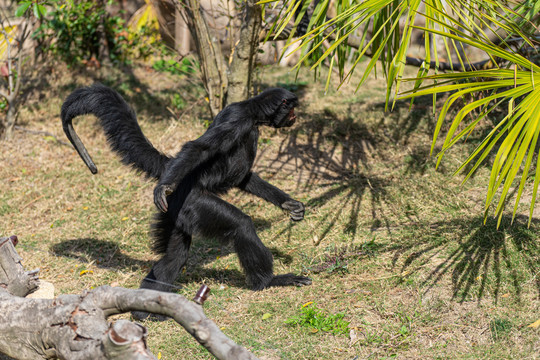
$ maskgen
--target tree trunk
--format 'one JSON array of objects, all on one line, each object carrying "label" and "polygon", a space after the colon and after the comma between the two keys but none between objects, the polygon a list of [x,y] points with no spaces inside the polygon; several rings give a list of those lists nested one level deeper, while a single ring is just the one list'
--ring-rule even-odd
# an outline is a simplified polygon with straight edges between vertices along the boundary
[{"label": "tree trunk", "polygon": [[0,136],[0,139],[7,140],[12,139],[13,129],[15,125],[17,116],[17,106],[16,99],[10,96],[7,98],[8,108],[5,120],[3,127],[4,127],[3,132]]},{"label": "tree trunk", "polygon": [[227,72],[225,62],[218,39],[210,33],[208,25],[200,9],[200,2],[197,0],[186,0],[182,2],[176,1],[175,4],[179,9],[179,13],[185,14],[185,21],[188,25],[190,29],[195,42],[202,74],[202,79],[208,95],[208,100],[212,116],[215,117],[223,108],[225,104],[225,99],[228,86]]},{"label": "tree trunk", "polygon": [[97,4],[98,10],[103,10],[103,14],[100,19],[98,27],[96,30],[98,35],[99,42],[98,55],[98,59],[101,64],[108,66],[112,65],[110,54],[109,46],[107,38],[106,28],[106,24],[108,13],[106,10],[106,0],[99,0]]},{"label": "tree trunk", "polygon": [[244,20],[241,27],[239,41],[237,45],[233,50],[234,51],[228,78],[227,104],[244,100],[251,96],[252,86],[252,78],[255,66],[256,55],[256,51],[259,45],[259,38],[262,27],[262,5],[256,4],[257,1],[247,0],[244,11],[245,13]]},{"label": "tree trunk", "polygon": [[175,49],[178,54],[183,57],[189,53],[190,49],[190,33],[184,18],[180,12],[179,6],[175,8],[175,35],[174,37]]}]

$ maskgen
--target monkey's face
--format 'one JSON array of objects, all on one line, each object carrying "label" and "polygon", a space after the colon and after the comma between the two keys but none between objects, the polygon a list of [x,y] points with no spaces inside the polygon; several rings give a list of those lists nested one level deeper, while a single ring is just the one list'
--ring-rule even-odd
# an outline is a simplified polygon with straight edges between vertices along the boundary
[{"label": "monkey's face", "polygon": [[288,99],[283,99],[282,102],[282,106],[283,108],[282,113],[286,113],[282,118],[275,126],[276,127],[288,127],[292,126],[295,122],[296,120],[296,116],[294,108],[297,106],[298,102],[296,99],[292,99],[286,100]]},{"label": "monkey's face", "polygon": [[273,121],[271,125],[276,128],[285,127],[289,127],[293,125],[296,120],[295,107],[298,106],[298,100],[296,95],[284,89],[279,89],[283,91],[281,91],[281,100],[275,112]]},{"label": "monkey's face", "polygon": [[296,122],[295,108],[298,104],[298,99],[296,95],[289,91],[281,88],[275,88],[266,90],[261,94],[258,97],[261,104],[260,105],[264,110],[265,119],[264,124],[275,128],[288,127],[292,126]]}]

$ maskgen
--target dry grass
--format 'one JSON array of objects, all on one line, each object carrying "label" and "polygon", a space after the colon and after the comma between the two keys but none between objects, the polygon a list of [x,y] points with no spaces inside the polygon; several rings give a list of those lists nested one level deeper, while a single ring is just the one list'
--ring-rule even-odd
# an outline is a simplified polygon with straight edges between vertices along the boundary
[{"label": "dry grass", "polygon": [[[529,229],[521,216],[511,227],[507,216],[498,231],[493,220],[482,225],[483,202],[488,170],[484,168],[464,186],[451,173],[482,136],[478,132],[449,154],[438,172],[428,155],[433,125],[428,101],[419,101],[410,113],[407,104],[398,103],[394,113],[383,113],[383,84],[373,78],[361,92],[354,95],[352,86],[324,97],[322,85],[311,83],[309,74],[301,73],[298,93],[301,99],[299,124],[285,131],[264,130],[255,168],[262,176],[307,204],[306,219],[291,225],[286,214],[263,201],[235,191],[226,197],[253,218],[261,238],[274,254],[276,272],[305,272],[314,279],[312,287],[271,289],[255,293],[247,289],[235,255],[215,242],[196,238],[186,271],[177,279],[178,292],[191,298],[203,281],[213,290],[205,306],[206,313],[232,338],[265,359],[463,358],[537,358],[540,351],[539,331],[526,326],[540,317],[539,221],[535,219]],[[59,293],[73,293],[104,284],[136,288],[156,258],[149,250],[148,230],[154,209],[152,198],[153,183],[123,166],[110,151],[93,117],[84,117],[75,125],[101,172],[93,177],[72,148],[61,144],[52,137],[17,131],[15,140],[1,144],[0,161],[0,228],[3,235],[17,234],[21,241],[19,250],[28,268],[41,267],[41,277],[54,283]],[[36,84],[19,119],[24,128],[46,131],[65,142],[58,116],[62,100],[71,90],[96,78],[122,91],[137,110],[143,131],[159,149],[172,154],[186,141],[204,132],[205,112],[201,102],[175,122],[169,110],[172,94],[177,92],[189,99],[201,98],[185,79],[173,78],[139,69],[131,74],[117,72],[63,76],[53,72]],[[147,322],[150,348],[164,359],[206,359],[211,357],[174,322]],[[284,324],[287,319],[297,314],[302,305],[311,301],[328,313],[344,312],[353,333],[339,336]],[[281,69],[265,68],[260,76],[264,84],[293,84],[294,76]]]}]

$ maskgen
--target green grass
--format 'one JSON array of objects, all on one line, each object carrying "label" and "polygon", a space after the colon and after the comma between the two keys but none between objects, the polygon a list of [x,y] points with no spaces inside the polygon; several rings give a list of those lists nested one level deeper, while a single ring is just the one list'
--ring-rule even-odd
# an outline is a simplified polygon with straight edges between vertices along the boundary
[{"label": "green grass", "polygon": [[294,316],[286,320],[284,324],[293,325],[297,325],[310,328],[310,332],[314,333],[320,331],[328,332],[337,335],[349,334],[349,322],[343,320],[345,316],[345,313],[327,314],[321,309],[317,308],[316,304],[307,303],[302,306],[300,310],[300,314]]},{"label": "green grass", "polygon": [[501,319],[497,318],[490,321],[490,330],[494,341],[496,341],[500,340],[508,335],[513,326],[512,322],[510,320],[506,319]]},{"label": "green grass", "polygon": [[[286,213],[261,200],[234,190],[224,198],[251,216],[262,240],[273,252],[276,273],[303,273],[313,278],[313,285],[300,288],[272,288],[257,293],[249,290],[233,249],[214,240],[195,238],[186,268],[175,283],[178,293],[192,298],[202,282],[212,288],[204,312],[230,337],[264,359],[379,359],[387,358],[474,359],[534,359],[538,352],[538,329],[528,328],[540,314],[539,249],[540,222],[536,213],[530,228],[526,227],[528,203],[524,203],[513,225],[507,215],[498,230],[494,219],[483,222],[483,207],[489,172],[485,167],[465,184],[451,174],[482,137],[476,132],[448,153],[439,171],[428,156],[434,124],[429,99],[416,101],[411,113],[407,103],[397,103],[394,113],[383,113],[384,94],[374,78],[358,94],[345,84],[341,92],[332,91],[324,98],[324,86],[311,82],[312,74],[300,72],[298,124],[287,130],[263,129],[255,169],[261,176],[306,204],[305,221],[290,224]],[[57,293],[75,293],[104,284],[136,288],[158,257],[150,252],[149,227],[155,211],[152,199],[154,183],[124,166],[111,151],[92,116],[75,120],[75,126],[100,171],[93,177],[72,148],[38,135],[16,131],[14,141],[1,143],[0,162],[0,235],[18,234],[25,268],[41,267],[41,277],[55,284]],[[62,100],[77,86],[92,83],[96,75],[101,82],[120,89],[139,114],[142,130],[159,149],[173,155],[183,143],[201,135],[208,117],[204,102],[190,108],[178,122],[167,109],[175,93],[198,94],[198,90],[180,78],[135,68],[132,76],[117,72],[63,76],[47,75],[48,88],[31,90],[19,118],[21,126],[46,131],[65,142],[58,115]],[[163,359],[211,359],[210,355],[175,322],[143,322],[149,331],[148,345],[155,354],[161,353]],[[349,323],[345,335],[285,324],[288,320],[299,316],[303,304],[314,302],[327,318],[339,313],[341,324]],[[261,70],[261,81],[270,87],[278,82],[292,85],[294,75],[270,66]]]}]

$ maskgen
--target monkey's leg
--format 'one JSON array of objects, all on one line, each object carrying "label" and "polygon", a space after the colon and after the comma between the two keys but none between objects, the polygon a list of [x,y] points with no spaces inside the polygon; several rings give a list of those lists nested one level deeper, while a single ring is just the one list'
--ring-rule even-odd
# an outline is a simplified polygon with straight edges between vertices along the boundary
[{"label": "monkey's leg", "polygon": [[[140,288],[144,288],[161,291],[170,291],[174,288],[173,284],[185,263],[186,263],[191,242],[191,236],[175,227],[171,230],[166,252],[160,260],[156,262],[149,273],[142,282]],[[136,319],[143,319],[150,314],[143,312],[131,312]],[[157,229],[163,237],[167,233],[166,229]],[[157,239],[157,241],[165,242],[168,239]],[[157,316],[160,321],[166,318]]]},{"label": "monkey's leg", "polygon": [[235,207],[214,195],[202,194],[192,204],[197,220],[195,224],[197,231],[206,236],[213,237],[219,236],[232,240],[241,265],[253,290],[261,290],[269,286],[299,286],[311,284],[311,279],[291,274],[273,276],[273,260],[271,252],[267,249],[257,235],[251,218]]}]

